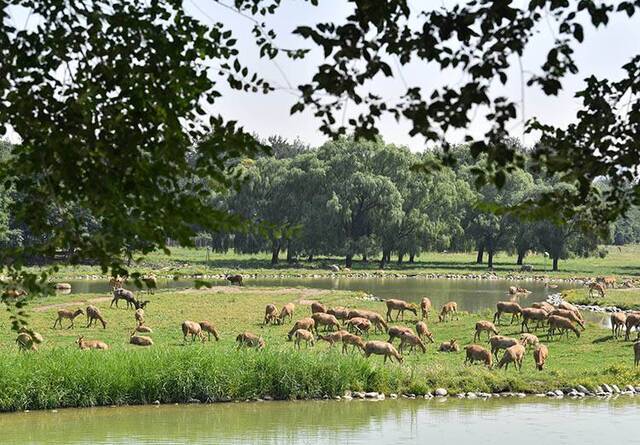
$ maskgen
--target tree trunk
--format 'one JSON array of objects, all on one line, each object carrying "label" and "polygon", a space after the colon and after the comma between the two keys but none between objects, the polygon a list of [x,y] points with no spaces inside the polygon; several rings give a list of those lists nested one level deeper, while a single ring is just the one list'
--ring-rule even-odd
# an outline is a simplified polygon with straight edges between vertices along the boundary
[{"label": "tree trunk", "polygon": [[415,259],[415,254],[411,253],[413,254],[410,254],[409,259],[409,263],[413,264]]},{"label": "tree trunk", "polygon": [[492,249],[491,249],[489,250],[488,251],[488,269],[493,269],[493,259],[494,253]]},{"label": "tree trunk", "polygon": [[307,261],[309,262],[313,262],[313,254],[309,254]]},{"label": "tree trunk", "polygon": [[384,250],[383,248],[382,255],[379,266],[381,270],[382,269],[383,269],[388,261],[389,261],[390,251]]},{"label": "tree trunk", "polygon": [[558,257],[554,257],[553,260],[553,271],[558,271],[558,262],[559,258]]},{"label": "tree trunk", "polygon": [[351,254],[347,254],[345,260],[345,267],[350,268],[352,267],[353,254],[349,253]]},{"label": "tree trunk", "polygon": [[293,254],[290,241],[287,241],[287,255],[286,260],[288,264],[291,264],[293,261]]},{"label": "tree trunk", "polygon": [[518,251],[517,261],[517,265],[523,265],[523,262],[525,254],[526,251],[520,251],[519,253]]},{"label": "tree trunk", "polygon": [[279,261],[280,245],[277,241],[272,244],[272,253],[271,264],[274,265],[278,263]]},{"label": "tree trunk", "polygon": [[478,264],[482,264],[483,262],[484,249],[484,245],[482,245],[478,247],[478,249],[476,263]]},{"label": "tree trunk", "polygon": [[362,262],[367,263],[368,261],[367,255],[368,254],[364,253],[362,255]]},{"label": "tree trunk", "polygon": [[398,257],[397,264],[399,265],[403,263],[404,253],[400,252],[398,253]]}]

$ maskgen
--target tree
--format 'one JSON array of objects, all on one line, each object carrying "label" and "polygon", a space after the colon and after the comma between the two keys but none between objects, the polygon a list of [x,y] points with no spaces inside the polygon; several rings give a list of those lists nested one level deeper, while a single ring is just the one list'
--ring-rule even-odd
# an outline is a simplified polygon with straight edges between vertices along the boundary
[{"label": "tree", "polygon": [[513,206],[522,201],[526,196],[530,195],[534,184],[532,176],[524,171],[515,171],[508,177],[504,186],[500,190],[492,185],[485,186],[480,190],[476,207],[476,211],[469,214],[468,223],[469,234],[474,238],[479,249],[478,260],[481,260],[481,252],[487,251],[488,257],[488,268],[493,268],[493,259],[496,252],[511,245],[515,236],[514,232],[518,226],[518,221],[508,214],[491,212],[490,209],[498,209]]},{"label": "tree", "polygon": [[[373,137],[378,134],[377,123],[388,115],[408,120],[411,135],[419,135],[444,147],[442,161],[448,164],[455,162],[445,135],[451,130],[466,131],[473,117],[482,112],[491,125],[482,139],[467,135],[473,156],[483,161],[483,167],[472,171],[478,186],[490,182],[501,188],[514,169],[524,167],[527,160],[506,138],[509,126],[518,116],[517,103],[503,96],[489,97],[490,84],[497,79],[504,85],[509,79],[509,68],[525,51],[540,27],[551,30],[555,37],[549,47],[546,60],[539,70],[528,73],[527,86],[538,88],[548,96],[558,95],[565,77],[580,72],[574,56],[574,48],[582,43],[589,30],[583,24],[590,21],[595,28],[607,26],[613,16],[624,15],[631,17],[640,6],[638,1],[600,1],[586,0],[577,2],[534,0],[517,4],[507,1],[480,0],[424,11],[404,0],[381,1],[360,1],[344,24],[323,23],[312,26],[299,26],[294,32],[324,50],[325,59],[310,83],[300,86],[302,97],[291,110],[295,112],[310,108],[322,119],[321,130],[331,136],[345,134],[349,129],[358,137]],[[582,102],[574,123],[564,129],[532,119],[526,126],[527,131],[539,131],[542,135],[533,159],[535,165],[571,184],[570,188],[556,189],[515,206],[520,213],[535,212],[535,216],[559,219],[559,215],[569,218],[587,203],[593,216],[587,223],[603,230],[608,222],[625,213],[631,204],[640,205],[636,168],[640,161],[640,150],[637,137],[640,132],[640,54],[622,67],[623,75],[618,81],[588,77],[586,88],[576,94]],[[395,103],[377,93],[371,81],[378,76],[400,76],[401,65],[420,63],[441,70],[453,68],[461,71],[464,82],[450,83],[425,91],[416,85],[406,85],[406,92]],[[361,114],[341,124],[334,115],[346,98],[357,104]],[[609,177],[613,187],[602,194],[594,185],[594,178]],[[396,60],[400,66],[392,68],[389,60]]]},{"label": "tree", "polygon": [[[198,178],[225,188],[235,185],[237,165],[244,157],[256,157],[268,149],[236,123],[204,112],[221,96],[219,84],[225,81],[233,90],[271,92],[272,86],[241,63],[236,38],[221,22],[208,26],[187,15],[181,1],[80,0],[4,0],[0,7],[0,130],[10,126],[21,139],[10,158],[0,163],[0,185],[23,192],[23,198],[7,203],[10,214],[43,242],[2,249],[0,260],[11,279],[29,287],[30,293],[45,292],[46,274],[37,276],[22,267],[32,255],[54,258],[60,248],[70,252],[70,264],[89,257],[114,274],[122,272],[129,248],[138,248],[143,253],[167,248],[167,238],[190,246],[198,228],[210,231],[237,229],[243,220],[208,205],[210,192]],[[639,2],[568,2],[533,0],[518,8],[507,2],[482,0],[422,13],[418,19],[405,0],[361,0],[343,25],[331,23],[297,27],[295,33],[324,50],[325,59],[310,83],[298,87],[300,98],[291,112],[311,108],[321,122],[320,129],[331,136],[345,135],[349,125],[356,139],[376,137],[376,124],[387,114],[410,121],[411,133],[443,145],[442,163],[453,163],[445,132],[467,127],[474,109],[480,107],[492,125],[483,139],[470,141],[473,156],[483,155],[484,167],[472,171],[479,186],[488,181],[502,188],[509,174],[524,165],[524,157],[506,143],[507,127],[517,114],[514,102],[502,97],[489,98],[488,89],[495,77],[505,84],[511,61],[522,54],[538,26],[552,26],[556,35],[544,66],[527,81],[550,95],[558,93],[565,75],[579,71],[573,58],[573,47],[583,41],[585,16],[596,26],[606,26],[614,14],[634,15]],[[534,121],[527,127],[543,133],[534,157],[535,164],[573,185],[515,208],[524,212],[524,205],[534,206],[535,215],[558,219],[557,206],[570,218],[586,202],[592,209],[594,222],[610,221],[640,202],[634,171],[640,160],[638,146],[640,101],[638,94],[640,55],[624,66],[624,77],[617,82],[591,77],[585,90],[578,95],[584,102],[574,125],[562,130]],[[361,241],[372,242],[371,212],[396,218],[400,203],[392,182],[382,175],[361,173],[349,191],[356,195],[372,189],[387,195],[376,203],[369,197],[362,213],[345,193],[337,193],[331,205],[343,224],[348,262]],[[412,84],[397,103],[386,101],[369,89],[368,82],[377,75],[392,76],[389,57],[403,65],[420,61],[444,69],[458,67],[468,79],[459,85],[444,85],[428,95]],[[267,0],[235,0],[232,9],[255,19],[254,35],[261,57],[303,57],[308,50],[278,48],[275,33],[262,24],[264,16],[274,13],[283,2]],[[346,98],[358,105],[361,114],[339,126],[333,114],[343,107]],[[16,30],[9,11],[24,8],[38,25]],[[75,221],[74,209],[82,209],[99,223],[93,237]],[[593,178],[604,175],[611,178],[612,189],[602,193],[593,187]],[[620,98],[630,92],[629,113],[620,113]],[[49,206],[54,206],[60,220],[52,224]],[[198,153],[191,163],[189,153]]]},{"label": "tree", "polygon": [[381,221],[397,222],[401,218],[402,197],[392,179],[388,175],[403,171],[389,168],[389,163],[401,156],[403,151],[391,146],[385,146],[381,140],[369,142],[343,138],[336,141],[327,143],[318,149],[317,157],[326,164],[327,175],[326,206],[329,211],[329,221],[335,221],[333,228],[337,233],[334,238],[338,248],[345,256],[345,267],[351,267],[354,254],[367,250],[371,244],[375,231],[376,224]]}]

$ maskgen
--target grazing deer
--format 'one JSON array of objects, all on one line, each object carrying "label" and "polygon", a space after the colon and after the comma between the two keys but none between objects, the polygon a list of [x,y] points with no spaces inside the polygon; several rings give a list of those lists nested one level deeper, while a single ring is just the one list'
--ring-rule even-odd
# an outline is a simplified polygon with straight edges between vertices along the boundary
[{"label": "grazing deer", "polygon": [[421,318],[423,319],[427,319],[428,321],[430,311],[432,306],[432,303],[430,299],[426,297],[423,297],[421,301]]},{"label": "grazing deer", "polygon": [[395,321],[397,321],[400,316],[403,321],[404,319],[404,313],[406,309],[412,313],[417,316],[417,312],[418,308],[415,304],[406,302],[406,301],[395,299],[389,299],[385,301],[387,308],[386,321],[393,321],[392,316],[392,310],[398,310]]},{"label": "grazing deer", "polygon": [[85,314],[82,309],[78,309],[74,312],[67,310],[62,309],[58,311],[58,317],[54,323],[53,328],[54,330],[57,324],[62,328],[62,319],[69,319],[72,323],[66,328],[69,329],[74,328],[74,321],[77,316]]},{"label": "grazing deer", "polygon": [[445,304],[444,304],[439,315],[439,322],[445,322],[448,314],[450,318],[450,320],[453,320],[453,316],[455,315],[456,319],[459,319],[457,309],[457,303],[455,302],[449,302]]},{"label": "grazing deer", "polygon": [[243,279],[242,275],[236,274],[234,275],[228,275],[225,277],[228,282],[232,285],[244,286],[243,285]]},{"label": "grazing deer", "polygon": [[91,324],[96,325],[98,319],[105,330],[107,322],[105,321],[98,308],[92,305],[88,305],[86,309],[87,321],[88,321],[87,328],[91,327]]}]

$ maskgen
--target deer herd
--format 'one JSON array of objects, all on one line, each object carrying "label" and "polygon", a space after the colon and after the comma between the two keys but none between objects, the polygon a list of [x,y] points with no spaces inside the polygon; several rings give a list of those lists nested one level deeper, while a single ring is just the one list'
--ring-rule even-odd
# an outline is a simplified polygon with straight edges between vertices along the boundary
[{"label": "deer herd", "polygon": [[[402,363],[404,354],[410,354],[416,351],[427,353],[427,343],[435,343],[434,336],[427,324],[432,307],[431,299],[423,297],[419,305],[397,299],[385,299],[386,317],[372,310],[337,307],[329,308],[317,301],[310,303],[310,314],[294,322],[295,304],[287,303],[279,311],[275,304],[267,304],[261,326],[293,324],[286,337],[293,343],[295,349],[312,347],[319,341],[327,342],[331,348],[338,343],[342,343],[342,353],[358,350],[366,356],[381,355],[386,360]],[[534,366],[542,372],[550,350],[530,331],[547,328],[547,339],[567,337],[572,333],[578,338],[585,329],[585,321],[577,307],[565,301],[555,306],[545,301],[534,303],[529,307],[521,307],[519,302],[511,301],[498,301],[492,321],[479,319],[475,324],[473,343],[464,346],[465,364],[482,363],[489,367],[508,368],[511,363],[516,370],[521,370],[528,346],[532,351]],[[138,333],[154,333],[145,323],[145,307],[150,300],[139,301],[132,292],[123,288],[120,281],[112,280],[113,290],[110,308],[124,300],[128,308],[135,309],[134,316],[136,325],[129,337],[129,343],[140,346],[153,346],[152,338]],[[62,328],[63,320],[68,320],[67,329],[72,329],[77,316],[86,314],[88,328],[100,322],[103,329],[107,328],[107,322],[97,307],[89,304],[84,312],[80,307],[76,310],[59,309],[53,326]],[[221,337],[212,322],[206,320],[199,322],[186,320],[180,325],[184,341],[211,341],[211,335],[217,342]],[[630,334],[635,327],[640,338],[640,312],[623,313],[617,312],[611,315],[612,335],[614,339],[621,337],[624,331],[625,340],[629,340]],[[251,332],[245,331],[236,336],[237,348],[266,348],[265,339]],[[42,343],[42,337],[35,332],[21,331],[16,341],[21,349],[37,349],[36,344]],[[452,301],[444,304],[438,314],[438,323],[447,323],[459,318],[457,302]],[[504,315],[510,316],[509,325],[517,321],[520,326],[520,338],[501,335],[498,329]],[[80,349],[110,349],[107,344],[99,340],[87,340],[81,335],[76,341]],[[453,353],[461,351],[458,339],[453,338],[439,345],[438,352]],[[404,321],[406,311],[417,317],[414,327],[395,325],[389,326],[389,322]],[[589,284],[589,293],[595,289],[603,295],[606,287],[611,284],[610,276],[608,281],[599,280]],[[374,334],[381,333],[389,336],[387,340],[368,340],[372,326]],[[634,343],[635,365],[640,364],[640,342]],[[508,292],[512,294],[528,291],[513,287]],[[486,333],[487,347],[480,344]],[[394,344],[396,338],[400,341],[397,350]],[[240,281],[233,275],[229,281]],[[155,283],[149,283],[149,288],[155,287]],[[500,350],[503,356],[498,360]]]}]

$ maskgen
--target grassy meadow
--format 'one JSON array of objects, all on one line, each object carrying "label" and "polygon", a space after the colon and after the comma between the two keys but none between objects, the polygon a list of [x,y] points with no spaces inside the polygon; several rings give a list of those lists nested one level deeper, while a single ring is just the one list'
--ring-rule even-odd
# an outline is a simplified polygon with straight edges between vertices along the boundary
[{"label": "grassy meadow", "polygon": [[[279,399],[307,398],[340,395],[346,390],[356,390],[422,394],[442,386],[451,392],[472,391],[515,391],[536,392],[582,384],[589,386],[605,383],[640,384],[640,371],[633,367],[632,343],[611,339],[610,331],[591,324],[580,338],[546,340],[543,330],[538,332],[542,342],[549,346],[550,355],[544,372],[537,371],[529,350],[522,371],[491,369],[478,365],[464,366],[464,353],[436,353],[438,343],[455,337],[463,346],[472,342],[475,321],[492,318],[492,313],[461,314],[460,320],[437,324],[433,311],[429,325],[437,343],[427,345],[427,353],[405,355],[403,364],[383,363],[380,355],[365,359],[361,353],[341,354],[339,345],[331,349],[325,341],[299,351],[285,337],[292,324],[261,327],[265,304],[274,303],[279,307],[288,302],[296,303],[294,320],[310,315],[310,301],[320,301],[327,305],[373,309],[384,315],[385,303],[362,299],[362,293],[296,288],[242,288],[226,286],[202,290],[162,291],[139,298],[151,300],[145,311],[146,324],[153,328],[154,346],[142,348],[128,344],[129,335],[135,325],[133,310],[109,308],[110,295],[59,295],[45,301],[34,301],[31,306],[30,326],[45,337],[38,351],[19,352],[6,313],[0,319],[0,410],[42,409],[58,407],[153,403],[156,399],[163,403],[186,402],[193,398],[203,401],[227,399],[248,399],[269,396]],[[83,316],[76,319],[76,329],[51,329],[59,308],[85,308],[88,303],[98,306],[108,322],[107,330],[100,327],[85,328],[86,320]],[[185,319],[200,321],[207,319],[215,323],[221,334],[220,342],[183,342],[180,324]],[[235,350],[235,336],[245,329],[260,335],[267,341],[265,351]],[[106,351],[81,351],[74,342],[78,335],[107,342],[112,349]],[[519,324],[499,326],[501,334],[519,336]],[[407,312],[405,325],[414,327],[416,317]],[[368,339],[387,339],[372,333]]]},{"label": "grassy meadow", "polygon": [[563,298],[568,301],[577,304],[588,305],[611,306],[615,306],[624,310],[640,310],[640,289],[636,288],[626,288],[606,289],[606,293],[604,298],[592,296],[589,296],[589,292],[587,288],[580,288],[563,292]]},{"label": "grassy meadow", "polygon": [[[153,253],[131,266],[132,269],[169,276],[185,274],[185,275],[239,273],[265,275],[276,274],[303,276],[330,273],[328,266],[332,264],[343,265],[345,259],[317,257],[311,263],[302,258],[291,265],[285,261],[286,255],[282,254],[280,264],[270,265],[270,255],[265,253],[257,254],[216,253],[198,249],[176,247],[171,249],[171,256],[160,252]],[[640,276],[640,245],[627,245],[623,246],[606,246],[608,254],[604,259],[596,256],[584,258],[578,256],[559,261],[559,271],[551,272],[552,262],[541,254],[530,254],[525,259],[525,263],[533,266],[534,270],[532,275],[546,275],[553,278],[590,277],[601,275],[613,275],[632,278]],[[383,273],[424,274],[473,274],[487,272],[486,255],[484,264],[476,264],[476,252],[454,252],[450,253],[426,252],[417,257],[414,263],[405,262],[401,265],[393,261],[386,266]],[[502,276],[512,273],[520,273],[520,266],[516,266],[516,256],[500,251],[494,258],[494,272]],[[102,273],[98,267],[86,266],[63,267],[53,277],[58,280],[70,279],[74,277]],[[376,254],[372,255],[370,261],[364,262],[354,259],[352,272],[380,272]]]}]

